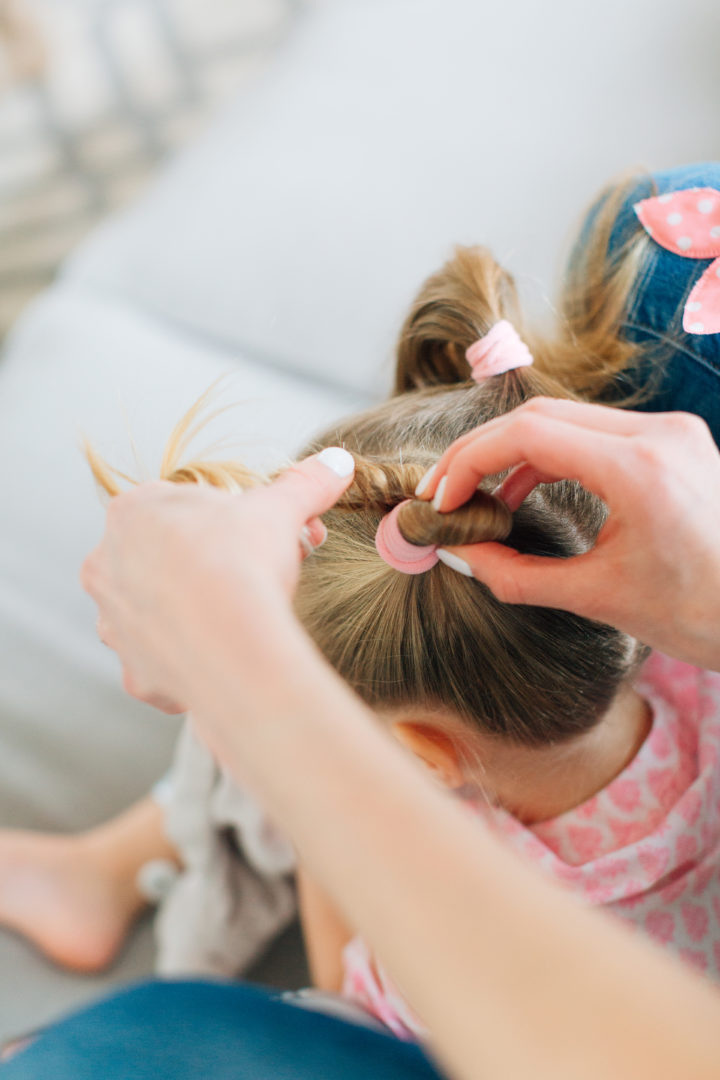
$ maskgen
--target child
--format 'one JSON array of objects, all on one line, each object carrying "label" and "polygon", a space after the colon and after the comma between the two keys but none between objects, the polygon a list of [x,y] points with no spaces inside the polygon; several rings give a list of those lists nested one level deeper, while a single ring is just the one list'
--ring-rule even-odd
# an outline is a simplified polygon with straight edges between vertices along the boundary
[{"label": "child", "polygon": [[[299,617],[329,661],[423,765],[474,813],[489,816],[517,849],[590,902],[603,904],[713,975],[720,975],[720,739],[720,678],[656,655],[641,669],[647,650],[626,634],[565,612],[501,604],[481,585],[438,562],[437,547],[486,539],[503,539],[520,551],[564,558],[589,549],[605,520],[603,503],[572,482],[539,486],[512,516],[493,492],[501,477],[489,477],[472,503],[447,515],[412,497],[425,472],[454,439],[536,395],[600,394],[641,355],[618,331],[634,276],[622,269],[594,299],[600,334],[574,292],[568,307],[584,314],[556,346],[533,341],[534,361],[505,320],[521,325],[511,280],[484,251],[464,249],[423,287],[400,334],[395,396],[383,405],[335,426],[309,449],[342,444],[357,458],[356,481],[326,518],[328,541],[304,562],[296,603]],[[208,765],[191,747],[174,776],[170,806],[149,798],[110,824],[73,839],[5,833],[0,839],[0,920],[27,935],[60,963],[88,969],[110,961],[145,899],[144,868],[205,864],[221,887],[228,868],[205,858],[216,837],[193,819],[178,789],[195,784],[207,805],[231,799],[227,778],[201,775]],[[342,992],[403,1038],[422,1035],[420,1026],[376,961],[300,869],[301,909],[313,980],[320,989]],[[238,489],[260,481],[235,462],[182,464],[177,460],[192,413],[166,453],[164,476],[178,482],[201,481]],[[610,196],[595,215],[587,250],[598,248],[619,204]],[[226,956],[207,958],[202,971],[232,966],[235,938],[228,933]],[[245,848],[266,829],[244,806]],[[110,471],[92,455],[94,474],[110,494],[118,490]],[[263,836],[279,875],[287,855],[280,840]],[[188,928],[201,941],[205,927],[198,920]],[[229,859],[237,841],[223,834]],[[223,893],[223,903],[232,908],[233,887]],[[624,256],[637,271],[631,244]],[[647,248],[643,232],[632,243]],[[284,910],[282,894],[270,898]],[[187,873],[171,889],[168,904]]]}]

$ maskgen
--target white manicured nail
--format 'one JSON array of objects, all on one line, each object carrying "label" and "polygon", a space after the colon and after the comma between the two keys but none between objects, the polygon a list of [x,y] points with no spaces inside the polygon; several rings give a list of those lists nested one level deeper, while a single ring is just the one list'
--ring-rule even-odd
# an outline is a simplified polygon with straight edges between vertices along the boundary
[{"label": "white manicured nail", "polygon": [[300,545],[306,557],[313,553],[314,549],[311,538],[309,528],[305,525],[301,530],[299,538]]},{"label": "white manicured nail", "polygon": [[345,478],[349,476],[354,472],[355,466],[354,460],[351,454],[341,447],[330,447],[323,450],[319,455],[319,461],[341,478]]},{"label": "white manicured nail", "polygon": [[439,548],[436,552],[438,559],[444,564],[453,570],[465,576],[472,577],[473,573],[468,563],[456,555],[444,549]]},{"label": "white manicured nail", "polygon": [[318,540],[313,542],[312,532],[309,526],[304,526],[301,530],[299,538],[301,546],[305,555],[308,556],[325,543],[328,533],[324,523],[320,522],[321,532]]},{"label": "white manicured nail", "polygon": [[437,511],[441,510],[443,498],[447,481],[447,476],[444,476],[439,483],[434,497],[432,503],[433,508]]},{"label": "white manicured nail", "polygon": [[422,477],[415,490],[415,496],[421,496],[426,489],[436,470],[437,464],[431,467]]}]

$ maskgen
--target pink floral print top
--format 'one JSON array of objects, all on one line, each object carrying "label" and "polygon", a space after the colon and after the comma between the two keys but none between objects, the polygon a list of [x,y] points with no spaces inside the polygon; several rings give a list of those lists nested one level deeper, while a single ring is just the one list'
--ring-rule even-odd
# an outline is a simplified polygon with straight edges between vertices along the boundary
[{"label": "pink floral print top", "polygon": [[[653,653],[635,686],[653,709],[652,729],[635,758],[609,785],[586,802],[553,819],[526,828],[504,810],[490,809],[480,799],[467,801],[469,810],[492,820],[496,828],[516,850],[593,905],[603,905],[715,979],[720,979],[720,676]],[[360,939],[355,938],[344,952],[345,975],[343,993],[384,1023],[398,1037],[411,1039],[424,1036],[422,1025]]]}]

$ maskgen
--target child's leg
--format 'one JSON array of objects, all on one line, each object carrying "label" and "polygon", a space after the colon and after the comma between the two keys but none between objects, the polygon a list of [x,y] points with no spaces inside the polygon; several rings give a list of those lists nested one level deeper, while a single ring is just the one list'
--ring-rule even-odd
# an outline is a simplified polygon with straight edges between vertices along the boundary
[{"label": "child's leg", "polygon": [[0,924],[25,936],[59,965],[86,972],[99,969],[111,962],[125,939],[129,927],[148,902],[136,885],[138,872],[149,860],[164,859],[179,865],[178,855],[164,833],[164,810],[149,796],[110,822],[88,832],[70,836],[45,834],[16,830],[0,830]]}]

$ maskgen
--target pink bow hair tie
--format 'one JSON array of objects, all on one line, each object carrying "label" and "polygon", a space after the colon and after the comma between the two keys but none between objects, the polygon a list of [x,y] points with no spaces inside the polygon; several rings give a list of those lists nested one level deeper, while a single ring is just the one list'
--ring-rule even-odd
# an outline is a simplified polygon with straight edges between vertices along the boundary
[{"label": "pink bow hair tie", "polygon": [[696,259],[714,259],[691,290],[684,308],[683,329],[690,334],[711,334],[720,332],[720,191],[712,188],[691,188],[642,200],[634,206],[635,213],[649,236],[663,248],[680,256]]}]

